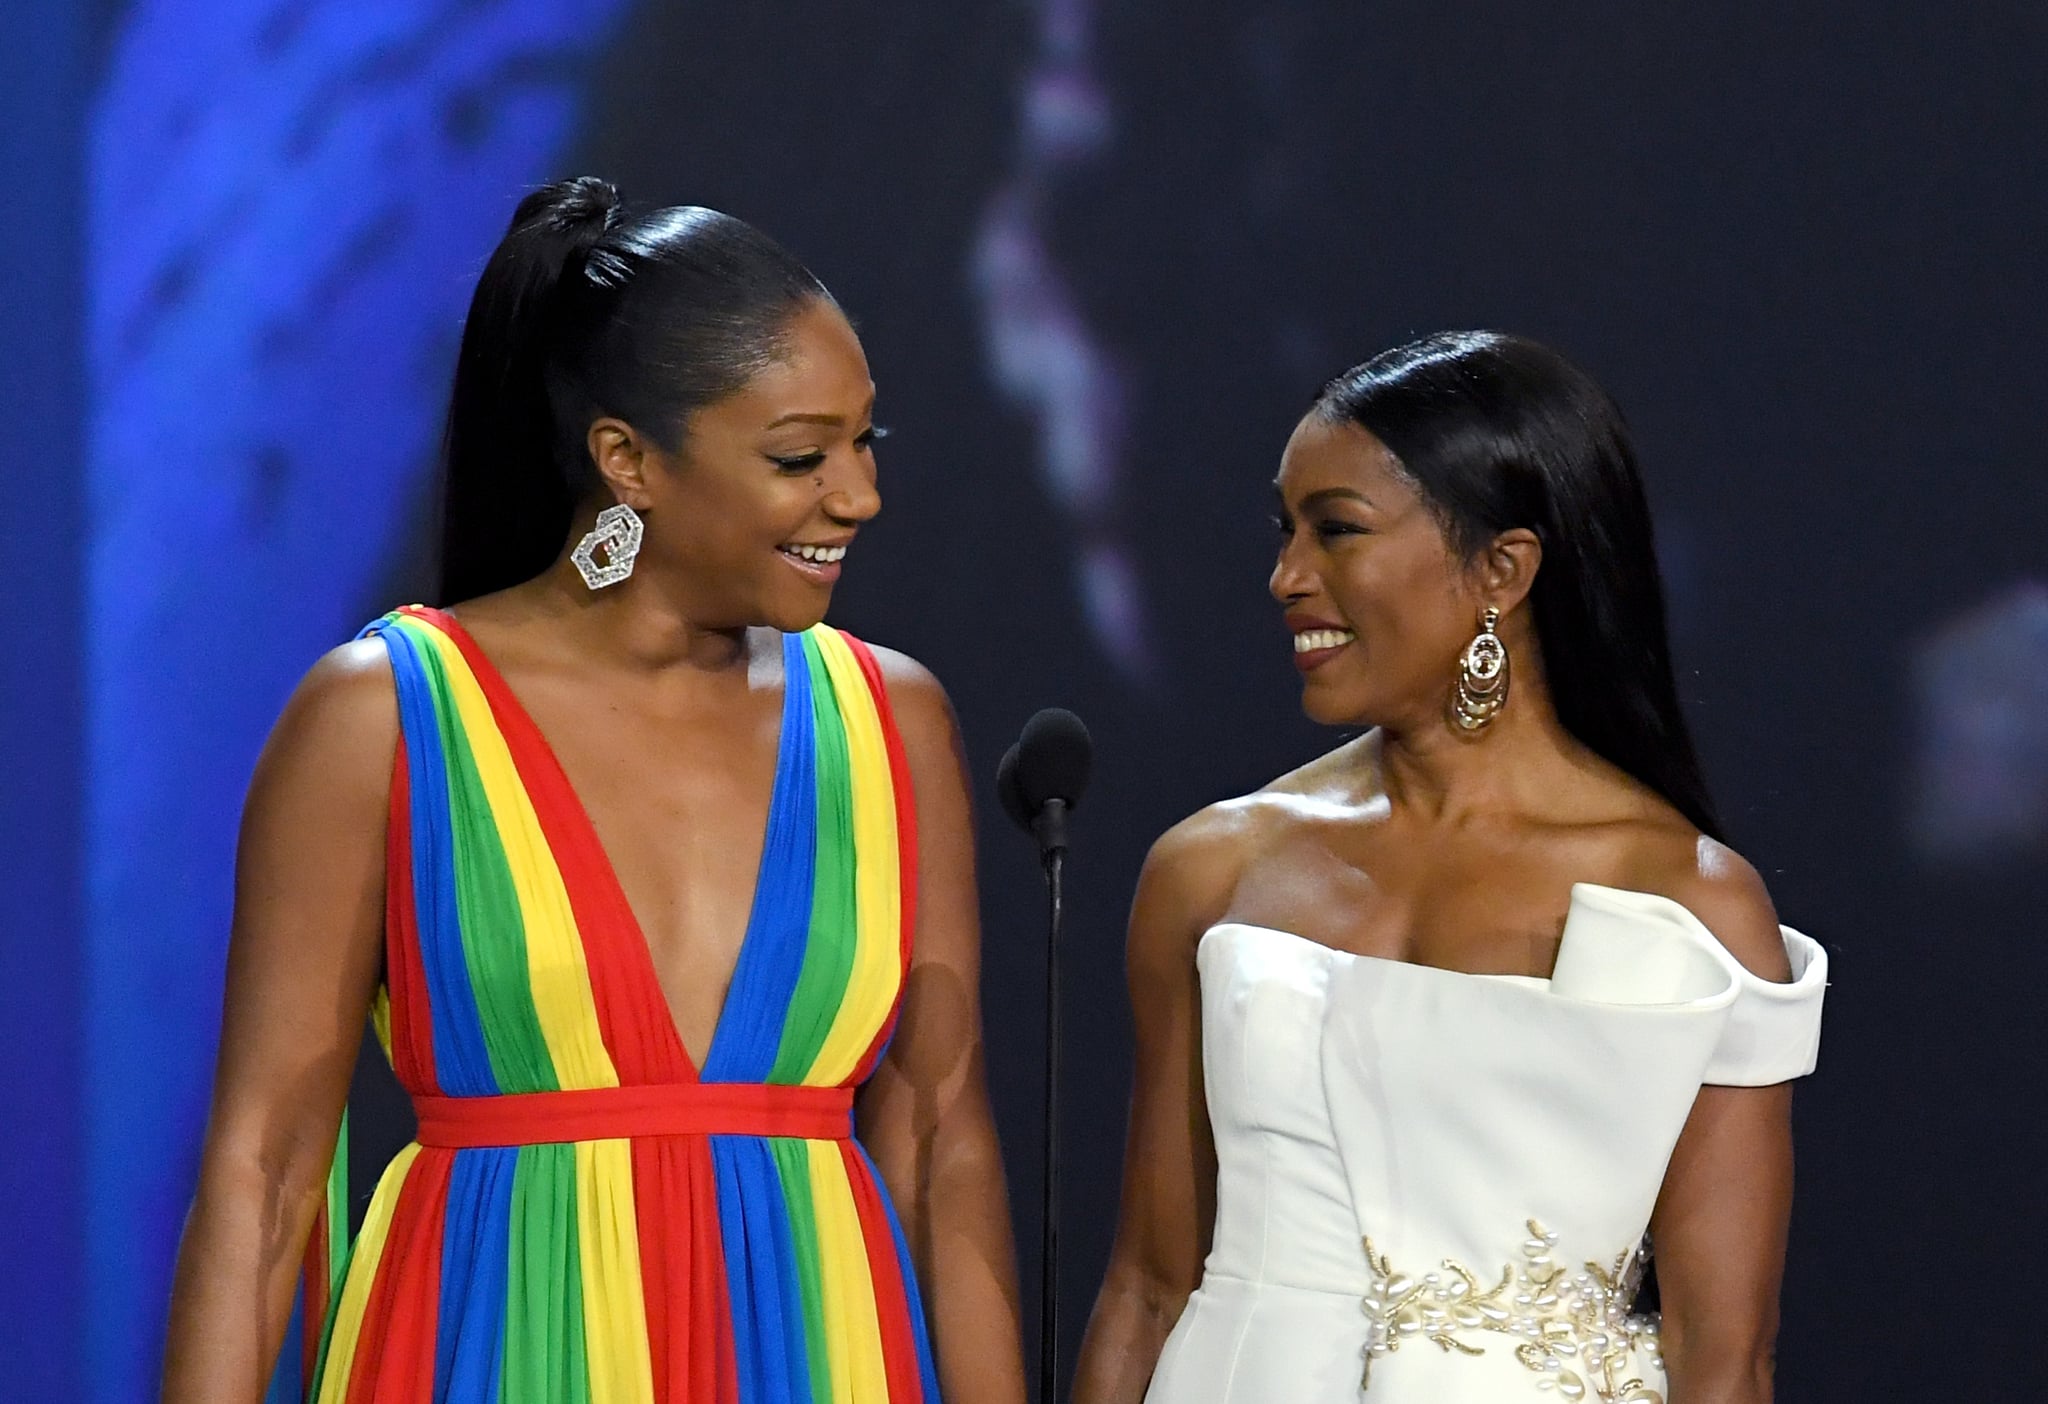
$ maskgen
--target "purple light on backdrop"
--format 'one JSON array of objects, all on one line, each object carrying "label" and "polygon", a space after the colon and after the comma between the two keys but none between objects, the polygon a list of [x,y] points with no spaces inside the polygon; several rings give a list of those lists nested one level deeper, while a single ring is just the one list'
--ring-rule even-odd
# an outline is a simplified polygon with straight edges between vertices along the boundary
[{"label": "purple light on backdrop", "polygon": [[1040,0],[1040,52],[1027,76],[1013,171],[987,201],[972,258],[974,289],[980,304],[990,373],[1000,393],[1031,416],[1037,428],[1040,478],[1077,545],[1071,570],[1093,639],[1126,678],[1140,682],[1153,676],[1141,584],[1114,517],[1124,445],[1127,393],[1113,356],[1095,337],[1046,239],[1041,220],[1059,175],[1101,153],[1115,133],[1110,105],[1090,66],[1092,7],[1088,0]]},{"label": "purple light on backdrop", "polygon": [[2001,856],[2048,844],[2048,586],[2030,582],[1937,629],[1918,649],[1914,669],[1920,718],[1915,794],[1910,813],[1911,832],[1920,854],[1941,861]]}]

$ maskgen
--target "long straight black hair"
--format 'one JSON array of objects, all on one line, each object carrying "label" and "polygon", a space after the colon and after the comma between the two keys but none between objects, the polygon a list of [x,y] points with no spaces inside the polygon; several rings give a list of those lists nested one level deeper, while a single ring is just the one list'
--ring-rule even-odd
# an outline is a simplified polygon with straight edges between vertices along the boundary
[{"label": "long straight black hair", "polygon": [[1525,338],[1489,331],[1439,333],[1383,353],[1328,382],[1313,410],[1328,421],[1356,423],[1386,446],[1436,514],[1455,551],[1470,557],[1503,531],[1524,527],[1539,537],[1543,555],[1530,595],[1545,677],[1561,724],[1585,746],[1660,794],[1704,834],[1719,841],[1724,835],[1677,697],[1651,519],[1633,445],[1618,405],[1589,375],[1554,350]]},{"label": "long straight black hair", "polygon": [[781,352],[789,323],[808,303],[831,296],[815,276],[769,237],[734,217],[699,207],[673,207],[628,219],[613,186],[591,176],[548,184],[524,198],[480,278],[465,322],[445,437],[440,600],[449,604],[517,584],[543,572],[559,556],[578,505],[597,493],[599,482],[585,443],[589,424],[601,415],[617,416],[671,453],[681,446],[691,413],[735,391]]}]

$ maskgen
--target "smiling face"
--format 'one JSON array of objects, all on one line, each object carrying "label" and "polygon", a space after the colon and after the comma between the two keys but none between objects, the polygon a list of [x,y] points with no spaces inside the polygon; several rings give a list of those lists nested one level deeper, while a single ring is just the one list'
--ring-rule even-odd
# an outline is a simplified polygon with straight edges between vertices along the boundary
[{"label": "smiling face", "polygon": [[1335,725],[1381,725],[1403,732],[1443,721],[1459,654],[1474,635],[1488,583],[1453,552],[1436,516],[1390,452],[1367,431],[1351,422],[1330,423],[1313,412],[1299,423],[1286,448],[1276,484],[1280,499],[1281,548],[1270,582],[1271,593],[1283,607],[1304,681],[1303,707],[1314,720]]},{"label": "smiling face", "polygon": [[612,491],[645,517],[645,540],[636,572],[658,580],[702,628],[728,628],[763,624],[796,633],[821,621],[857,529],[880,510],[874,454],[874,388],[860,343],[840,309],[823,297],[807,304],[790,319],[780,354],[737,390],[691,415],[680,450],[670,455],[618,420],[600,419],[589,431],[592,454]]}]

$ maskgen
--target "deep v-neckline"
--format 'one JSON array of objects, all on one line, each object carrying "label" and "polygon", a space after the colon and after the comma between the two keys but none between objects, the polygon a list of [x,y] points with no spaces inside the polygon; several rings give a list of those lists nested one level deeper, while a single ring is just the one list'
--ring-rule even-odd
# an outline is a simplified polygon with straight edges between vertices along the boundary
[{"label": "deep v-neckline", "polygon": [[[791,698],[787,650],[783,651],[785,673],[779,711],[769,809],[762,829],[761,846],[746,907],[749,917],[719,1000],[711,1036],[701,1058],[692,1054],[659,972],[650,941],[583,799],[537,720],[466,626],[447,610],[431,610],[435,620],[457,643],[477,677],[503,698],[508,719],[529,734],[531,751],[565,801],[566,821],[592,854],[589,876],[603,888],[626,926],[628,957],[637,976],[649,982],[655,1006],[663,1011],[666,1032],[692,1081],[702,1081],[704,1069],[716,1061],[742,973],[750,969],[749,950],[757,941],[757,912],[782,805],[782,785]],[[589,936],[579,930],[578,937],[587,947]],[[495,717],[495,721],[502,732],[505,720]]]}]

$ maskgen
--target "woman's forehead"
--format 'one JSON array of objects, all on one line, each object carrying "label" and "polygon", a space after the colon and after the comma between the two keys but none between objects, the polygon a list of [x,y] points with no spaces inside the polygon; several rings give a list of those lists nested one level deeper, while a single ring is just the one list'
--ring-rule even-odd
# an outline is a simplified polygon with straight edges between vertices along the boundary
[{"label": "woman's forehead", "polygon": [[1375,500],[1384,495],[1404,501],[1414,498],[1414,491],[1394,454],[1367,430],[1349,421],[1330,421],[1313,412],[1298,424],[1284,451],[1276,484],[1285,496],[1302,496],[1332,488],[1351,488]]}]

